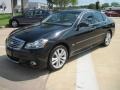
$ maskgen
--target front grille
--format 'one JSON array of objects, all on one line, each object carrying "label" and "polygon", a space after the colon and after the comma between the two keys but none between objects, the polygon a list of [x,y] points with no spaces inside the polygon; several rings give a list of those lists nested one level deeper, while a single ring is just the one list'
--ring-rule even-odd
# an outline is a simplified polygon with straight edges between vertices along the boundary
[{"label": "front grille", "polygon": [[7,42],[7,47],[14,49],[21,49],[23,46],[25,42],[25,41],[22,40],[15,37],[12,37],[8,39]]}]

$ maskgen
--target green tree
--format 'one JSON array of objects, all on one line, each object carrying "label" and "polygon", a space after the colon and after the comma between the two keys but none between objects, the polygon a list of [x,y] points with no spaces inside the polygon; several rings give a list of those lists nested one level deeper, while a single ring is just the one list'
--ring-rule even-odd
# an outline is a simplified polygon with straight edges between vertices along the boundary
[{"label": "green tree", "polygon": [[53,5],[54,4],[61,9],[67,8],[65,7],[68,6],[68,5],[71,4],[74,6],[76,5],[78,0],[51,0],[53,1]]},{"label": "green tree", "polygon": [[77,4],[78,2],[78,0],[72,0],[70,1],[73,6]]},{"label": "green tree", "polygon": [[53,0],[47,0],[48,7],[49,9],[53,9]]},{"label": "green tree", "polygon": [[61,9],[64,8],[66,7],[64,6],[67,6],[70,2],[70,0],[53,0],[54,4]]},{"label": "green tree", "polygon": [[115,7],[119,7],[120,5],[118,2],[113,2],[112,1],[111,6]]},{"label": "green tree", "polygon": [[101,8],[103,9],[110,6],[109,3],[106,3],[102,4]]},{"label": "green tree", "polygon": [[92,3],[88,5],[88,9],[96,9],[96,4]]}]

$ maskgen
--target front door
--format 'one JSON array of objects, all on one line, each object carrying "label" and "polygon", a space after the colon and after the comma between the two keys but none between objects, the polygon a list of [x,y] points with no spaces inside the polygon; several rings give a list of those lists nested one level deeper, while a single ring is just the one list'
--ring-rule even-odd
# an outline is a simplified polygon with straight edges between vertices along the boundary
[{"label": "front door", "polygon": [[72,50],[73,52],[71,53],[74,53],[84,49],[87,48],[92,45],[92,40],[93,34],[96,28],[96,27],[91,26],[91,24],[93,21],[93,14],[91,12],[87,12],[87,13],[83,15],[82,19],[80,20],[79,24],[82,23],[86,23],[86,26],[79,26],[78,30],[74,30],[73,33],[74,31],[73,36],[71,39],[72,43]]}]

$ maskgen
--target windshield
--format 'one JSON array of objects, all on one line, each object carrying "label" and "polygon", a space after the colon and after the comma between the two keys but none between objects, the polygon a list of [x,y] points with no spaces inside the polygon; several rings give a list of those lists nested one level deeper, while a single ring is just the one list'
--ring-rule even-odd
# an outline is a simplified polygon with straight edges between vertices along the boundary
[{"label": "windshield", "polygon": [[42,23],[52,24],[65,25],[73,25],[73,24],[77,18],[79,16],[80,12],[61,12],[53,14],[49,16],[47,16],[49,17],[45,19]]}]

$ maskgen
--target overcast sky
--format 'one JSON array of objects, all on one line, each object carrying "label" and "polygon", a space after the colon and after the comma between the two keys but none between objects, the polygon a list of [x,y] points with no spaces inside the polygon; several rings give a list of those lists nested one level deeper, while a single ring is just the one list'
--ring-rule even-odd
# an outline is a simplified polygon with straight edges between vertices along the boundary
[{"label": "overcast sky", "polygon": [[[95,3],[97,0],[78,0],[78,5],[84,5],[92,3]],[[120,0],[99,0],[101,3],[107,3],[105,2],[109,3],[114,2],[119,2],[120,4]],[[30,0],[28,1],[35,2],[48,3],[46,1],[48,0]],[[20,1],[21,0],[19,0],[19,1]]]}]

